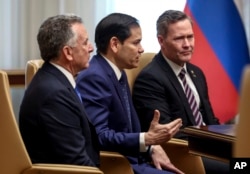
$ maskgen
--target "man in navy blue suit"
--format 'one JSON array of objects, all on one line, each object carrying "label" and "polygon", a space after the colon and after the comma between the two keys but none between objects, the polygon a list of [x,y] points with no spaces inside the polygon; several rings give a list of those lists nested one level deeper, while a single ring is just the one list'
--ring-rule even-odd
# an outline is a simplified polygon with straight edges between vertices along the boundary
[{"label": "man in navy blue suit", "polygon": [[90,67],[79,74],[77,78],[77,88],[81,93],[83,104],[89,117],[97,132],[102,150],[112,151],[116,151],[126,156],[133,168],[135,174],[165,174],[173,172],[176,173],[183,173],[173,165],[164,151],[159,144],[167,142],[179,129],[182,125],[181,119],[177,119],[167,124],[159,124],[160,114],[158,110],[154,110],[154,115],[148,132],[141,132],[141,129],[137,114],[132,103],[132,100],[128,85],[127,78],[124,69],[137,68],[140,56],[144,51],[141,45],[142,34],[138,21],[133,17],[125,14],[117,13],[112,13],[101,20],[98,24],[95,31],[95,40],[97,48],[97,54],[93,56],[90,62]]}]

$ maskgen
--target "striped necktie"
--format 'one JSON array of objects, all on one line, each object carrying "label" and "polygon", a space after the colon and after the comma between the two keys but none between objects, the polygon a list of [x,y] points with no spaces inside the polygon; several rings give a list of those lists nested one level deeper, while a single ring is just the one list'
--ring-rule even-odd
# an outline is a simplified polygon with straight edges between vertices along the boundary
[{"label": "striped necktie", "polygon": [[182,82],[184,87],[184,91],[188,100],[189,104],[191,109],[197,125],[200,126],[203,124],[203,121],[201,113],[200,113],[198,105],[195,99],[195,97],[192,90],[191,89],[186,80],[185,73],[186,75],[186,72],[184,68],[182,68],[182,69],[178,76],[179,76]]}]

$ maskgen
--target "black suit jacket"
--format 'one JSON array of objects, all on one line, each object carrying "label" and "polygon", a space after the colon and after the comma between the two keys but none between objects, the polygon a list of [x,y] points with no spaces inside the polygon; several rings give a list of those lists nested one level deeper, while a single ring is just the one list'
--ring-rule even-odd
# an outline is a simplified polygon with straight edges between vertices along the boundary
[{"label": "black suit jacket", "polygon": [[28,152],[33,163],[54,163],[71,164],[93,166],[99,166],[99,153],[97,136],[93,127],[89,122],[79,99],[72,86],[64,74],[55,67],[49,63],[45,63],[36,74],[26,91],[20,108],[19,121],[21,134]]},{"label": "black suit jacket", "polygon": [[[161,115],[160,119],[160,123],[168,123],[173,120],[177,118],[181,118],[183,122],[183,127],[195,125],[195,121],[187,99],[182,87],[175,74],[169,65],[164,58],[161,53],[158,53],[148,65],[141,71],[136,80],[134,85],[133,92],[133,102],[140,119],[142,129],[144,131],[148,130],[153,115],[153,111],[156,109],[160,110]],[[200,99],[200,111],[203,117],[203,121],[208,125],[213,124],[219,124],[218,119],[214,115],[209,99],[207,85],[205,77],[201,69],[191,63],[187,63],[187,70],[198,92]],[[175,137],[181,138],[185,138],[184,134],[178,133]]]}]

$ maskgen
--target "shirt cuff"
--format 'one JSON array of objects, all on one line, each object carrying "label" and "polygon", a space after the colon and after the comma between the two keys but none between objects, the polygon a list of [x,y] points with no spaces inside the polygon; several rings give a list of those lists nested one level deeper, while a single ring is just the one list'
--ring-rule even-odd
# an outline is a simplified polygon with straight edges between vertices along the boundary
[{"label": "shirt cuff", "polygon": [[144,133],[140,133],[139,139],[140,145],[140,152],[147,152],[149,148],[149,146],[146,146],[145,143],[145,133],[143,132]]}]

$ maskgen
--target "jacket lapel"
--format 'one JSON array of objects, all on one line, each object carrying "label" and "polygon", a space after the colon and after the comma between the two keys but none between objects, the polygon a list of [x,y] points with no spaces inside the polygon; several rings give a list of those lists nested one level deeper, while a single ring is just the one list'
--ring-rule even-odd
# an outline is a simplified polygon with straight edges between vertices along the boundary
[{"label": "jacket lapel", "polygon": [[[118,95],[121,102],[122,108],[123,106],[123,111],[120,112],[123,113],[127,113],[126,104],[126,103],[123,97],[123,93],[120,85],[121,85],[118,80],[115,74],[115,73],[111,67],[108,63],[101,55],[97,55],[97,57],[96,57],[104,69],[113,85]],[[139,132],[141,128],[139,122],[138,117],[135,110],[132,102],[131,95],[128,84],[126,73],[124,72],[126,84],[127,86],[127,91],[130,107],[131,112],[132,128],[134,132]]]},{"label": "jacket lapel", "polygon": [[123,113],[127,113],[125,106],[127,106],[124,104],[126,104],[124,100],[122,91],[121,90],[120,84],[115,74],[115,73],[112,68],[108,63],[101,55],[97,55],[96,58],[100,63],[105,70],[106,73],[107,71],[107,74],[110,79],[110,80],[114,86],[115,89],[119,97],[124,110],[123,109]]},{"label": "jacket lapel", "polygon": [[186,112],[190,121],[195,125],[196,124],[190,107],[185,93],[181,85],[174,72],[170,66],[164,58],[160,52],[158,55],[158,56],[157,60],[159,64],[159,65],[163,70],[165,74],[167,74],[169,75],[165,77],[168,77],[169,81],[175,90],[176,92],[183,102],[183,105]]},{"label": "jacket lapel", "polygon": [[83,114],[84,115],[84,119],[87,119],[90,124],[90,121],[89,121],[84,108],[80,100],[73,87],[69,81],[62,72],[55,67],[49,63],[45,62],[43,65],[43,69],[46,71],[47,71],[55,76],[68,90],[72,95],[73,97],[74,95],[75,102],[78,103],[79,107],[79,108]]}]

